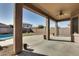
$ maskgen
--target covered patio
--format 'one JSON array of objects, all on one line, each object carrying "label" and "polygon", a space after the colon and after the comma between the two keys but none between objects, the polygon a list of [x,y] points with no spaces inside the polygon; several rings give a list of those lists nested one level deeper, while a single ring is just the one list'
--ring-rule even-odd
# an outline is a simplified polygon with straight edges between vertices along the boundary
[{"label": "covered patio", "polygon": [[51,37],[50,35],[51,40],[45,40],[43,39],[43,35],[35,35],[31,36],[27,36],[23,37],[23,43],[27,43],[28,45],[28,50],[24,50],[23,48],[23,51],[19,54],[16,55],[21,56],[78,56],[79,54],[79,50],[78,52],[79,48],[79,43],[76,43],[70,42],[70,37],[55,37],[51,35]]},{"label": "covered patio", "polygon": [[[45,33],[46,37],[46,42],[52,41],[50,39],[50,20],[54,20],[56,24],[56,36],[58,36],[59,35],[58,22],[66,21],[70,21],[70,22],[71,26],[70,24],[71,36],[71,42],[76,42],[75,41],[77,38],[78,40],[79,35],[78,37],[79,30],[78,26],[79,27],[78,23],[79,25],[79,20],[78,22],[79,16],[79,12],[78,14],[79,10],[79,4],[69,3],[64,4],[63,2],[63,4],[59,3],[53,3],[47,4],[49,3],[45,4],[47,3],[41,3],[43,4],[39,3],[40,4],[32,3],[21,3],[23,4],[19,3],[16,3],[15,6],[15,12],[14,27],[14,46],[13,50],[14,48],[14,53],[17,54],[21,52],[22,52],[23,48],[22,47],[22,17],[23,15],[22,14],[23,10],[22,12],[23,8],[24,8],[29,10],[40,15],[45,17],[46,19],[45,18],[46,22],[46,35]],[[67,45],[69,43],[68,41]],[[76,33],[75,35],[73,34]],[[59,44],[61,44],[60,42]],[[72,44],[74,43],[70,43]]]}]

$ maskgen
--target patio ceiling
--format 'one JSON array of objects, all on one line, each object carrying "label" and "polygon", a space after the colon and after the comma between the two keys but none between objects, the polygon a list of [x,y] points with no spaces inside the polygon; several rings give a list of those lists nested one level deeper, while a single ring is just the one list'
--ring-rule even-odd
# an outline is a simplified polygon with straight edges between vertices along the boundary
[{"label": "patio ceiling", "polygon": [[[26,3],[24,4],[25,8],[26,8],[33,11],[32,11],[37,13],[41,15],[47,16],[50,17],[52,20],[55,20],[55,21],[64,21],[64,20],[69,20],[71,18],[71,16],[77,14],[79,12],[79,4],[78,3]],[[27,7],[28,7],[28,8]]]}]

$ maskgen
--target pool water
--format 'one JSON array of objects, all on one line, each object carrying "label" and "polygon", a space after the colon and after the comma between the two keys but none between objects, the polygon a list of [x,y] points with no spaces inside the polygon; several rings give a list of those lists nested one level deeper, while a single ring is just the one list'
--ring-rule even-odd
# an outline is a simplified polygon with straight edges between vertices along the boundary
[{"label": "pool water", "polygon": [[11,39],[13,36],[13,34],[0,34],[0,40],[4,40]]}]

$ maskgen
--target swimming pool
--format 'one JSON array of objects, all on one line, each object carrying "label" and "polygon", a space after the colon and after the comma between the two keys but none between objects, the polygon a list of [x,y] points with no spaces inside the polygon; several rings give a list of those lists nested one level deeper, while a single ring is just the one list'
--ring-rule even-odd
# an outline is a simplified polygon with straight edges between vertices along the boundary
[{"label": "swimming pool", "polygon": [[0,34],[0,41],[10,39],[13,37],[13,34]]}]

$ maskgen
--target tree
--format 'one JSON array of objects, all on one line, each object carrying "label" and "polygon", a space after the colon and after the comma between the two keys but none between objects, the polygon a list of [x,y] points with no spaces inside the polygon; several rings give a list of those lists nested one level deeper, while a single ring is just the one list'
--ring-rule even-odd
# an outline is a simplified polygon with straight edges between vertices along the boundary
[{"label": "tree", "polygon": [[13,29],[13,25],[9,25],[11,29],[12,27]]},{"label": "tree", "polygon": [[44,26],[42,25],[38,25],[38,28],[44,28]]}]

